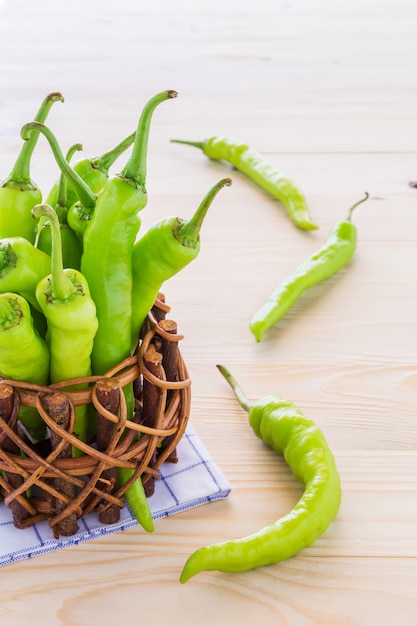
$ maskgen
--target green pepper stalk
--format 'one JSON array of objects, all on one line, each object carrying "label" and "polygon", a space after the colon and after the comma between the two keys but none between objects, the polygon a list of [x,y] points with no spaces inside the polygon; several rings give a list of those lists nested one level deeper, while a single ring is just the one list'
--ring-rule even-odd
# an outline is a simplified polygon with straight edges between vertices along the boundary
[{"label": "green pepper stalk", "polygon": [[[66,268],[80,269],[81,257],[81,245],[79,237],[69,226],[67,220],[67,216],[68,210],[66,205],[67,191],[67,183],[65,174],[61,172],[58,189],[58,197],[55,207],[54,207],[60,223],[63,261],[63,266]],[[50,256],[52,248],[52,238],[50,224],[45,218],[38,221],[38,233],[35,245]],[[69,148],[65,160],[69,163],[74,153],[82,148],[81,144],[75,144]]]},{"label": "green pepper stalk", "polygon": [[132,299],[132,346],[135,347],[138,341],[141,327],[158,294],[164,282],[175,275],[199,255],[200,249],[200,231],[207,212],[214,198],[221,189],[232,184],[231,178],[224,178],[212,187],[203,199],[193,217],[187,221],[176,217],[165,218],[155,223],[134,245],[132,260],[133,276]]},{"label": "green pepper stalk", "polygon": [[[46,215],[51,225],[52,241],[51,274],[41,280],[36,289],[36,297],[47,321],[47,340],[50,351],[50,379],[53,383],[91,375],[91,352],[96,331],[98,327],[95,304],[91,297],[87,281],[79,271],[71,268],[64,269],[62,262],[61,235],[58,218],[53,208],[48,205],[40,204],[32,208],[35,219]],[[74,433],[82,442],[87,440],[87,406],[76,407],[76,420]],[[81,451],[74,447],[73,456],[81,455]]]},{"label": "green pepper stalk", "polygon": [[[30,164],[32,155],[38,139],[38,133],[34,133],[30,140],[24,143],[9,177],[0,183],[0,238],[17,236],[21,236],[33,243],[36,235],[35,224],[31,214],[32,207],[41,201],[43,195],[30,175]],[[44,100],[35,118],[38,122],[44,122],[53,104],[57,101],[64,102],[63,96],[59,93],[51,93]]]},{"label": "green pepper stalk", "polygon": [[286,560],[311,544],[326,531],[338,512],[342,495],[340,479],[333,455],[322,432],[313,421],[304,416],[295,405],[277,396],[271,395],[262,398],[253,404],[248,401],[241,388],[225,367],[217,366],[231,387],[238,402],[248,414],[249,424],[256,436],[284,458],[295,476],[304,485],[304,493],[290,513],[249,536],[214,544],[200,548],[189,557],[180,576],[180,582],[184,583],[197,573],[207,571],[241,572]]},{"label": "green pepper stalk", "polygon": [[84,242],[81,269],[90,286],[92,296],[96,304],[99,327],[95,338],[92,356],[93,374],[102,375],[131,354],[132,282],[132,255],[134,243],[141,223],[137,213],[145,207],[147,202],[146,183],[147,148],[152,115],[158,104],[177,95],[175,91],[165,91],[156,95],[145,105],[139,120],[132,153],[122,172],[110,178],[98,197],[91,222],[84,235]]},{"label": "green pepper stalk", "polygon": [[[86,158],[82,159],[74,164],[74,170],[81,177],[96,195],[101,191],[108,179],[110,168],[123,153],[133,144],[135,137],[135,132],[133,132],[112,149],[100,156],[92,159]],[[71,184],[67,184],[67,189],[66,206],[69,209],[79,200],[77,190],[73,188]],[[59,181],[54,184],[44,202],[54,207],[58,200],[59,188]]]},{"label": "green pepper stalk", "polygon": [[227,162],[264,190],[282,203],[293,223],[303,230],[314,230],[319,227],[312,221],[304,195],[298,186],[287,174],[272,163],[264,156],[247,145],[229,137],[219,137],[215,136],[201,142],[175,140],[171,142],[193,146],[201,149],[208,158],[214,160],[221,160]]},{"label": "green pepper stalk", "polygon": [[[19,294],[8,292],[0,294],[0,374],[3,378],[43,385],[48,384],[49,370],[49,351],[47,345],[34,328],[32,316],[28,302]],[[44,440],[46,436],[45,424],[37,411],[31,407],[20,406],[19,418],[34,442]]]},{"label": "green pepper stalk", "polygon": [[37,249],[26,239],[22,237],[9,237],[0,240],[0,292],[14,292],[19,294],[25,298],[32,306],[39,310],[40,308],[36,298],[36,288],[39,281],[50,273],[50,257],[42,251]]},{"label": "green pepper stalk", "polygon": [[258,342],[262,340],[263,336],[274,324],[280,320],[289,309],[307,289],[333,275],[345,266],[351,259],[355,251],[357,242],[357,231],[355,226],[351,221],[351,216],[354,209],[368,198],[368,193],[365,197],[351,207],[346,218],[336,224],[330,233],[324,245],[298,266],[273,292],[261,307],[253,316],[250,323],[250,329]]}]

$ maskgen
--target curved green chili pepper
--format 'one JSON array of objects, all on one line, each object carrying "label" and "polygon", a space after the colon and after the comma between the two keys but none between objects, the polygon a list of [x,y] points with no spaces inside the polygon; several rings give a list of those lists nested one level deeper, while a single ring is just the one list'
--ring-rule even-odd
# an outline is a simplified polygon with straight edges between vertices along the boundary
[{"label": "curved green chili pepper", "polygon": [[145,106],[139,120],[133,150],[131,156],[122,172],[109,179],[98,197],[92,220],[84,235],[84,246],[81,264],[81,269],[89,284],[92,296],[96,304],[99,327],[95,338],[92,356],[93,374],[102,375],[131,354],[131,350],[132,284],[132,255],[133,247],[140,225],[139,211],[143,209],[148,201],[145,184],[148,139],[152,115],[158,104],[177,95],[175,91],[164,91],[153,97]]},{"label": "curved green chili pepper", "polygon": [[164,282],[176,274],[198,256],[200,249],[200,232],[203,221],[214,198],[223,187],[232,183],[230,177],[221,180],[209,190],[193,217],[188,221],[175,217],[165,218],[155,223],[134,245],[132,260],[133,276],[132,299],[132,346],[135,347],[138,341],[140,329],[157,296]]},{"label": "curved green chili pepper", "polygon": [[50,273],[50,257],[42,251],[37,249],[26,239],[22,237],[9,237],[0,240],[0,292],[14,292],[19,294],[25,298],[32,306],[39,310],[40,308],[36,299],[36,288],[39,281]]},{"label": "curved green chili pepper", "polygon": [[[50,351],[50,379],[52,383],[91,375],[91,352],[98,324],[95,305],[90,293],[87,281],[80,272],[71,268],[63,269],[59,222],[54,209],[48,205],[41,204],[33,207],[34,218],[45,216],[50,220],[52,237],[51,273],[39,282],[36,291],[36,297],[47,321],[47,340]],[[76,407],[76,421],[74,433],[82,442],[87,440],[87,405]],[[73,449],[73,455],[80,455],[79,449]]]},{"label": "curved green chili pepper", "polygon": [[[92,159],[86,158],[82,159],[74,164],[74,169],[91,189],[97,195],[102,189],[107,181],[110,168],[121,155],[133,144],[135,137],[135,132],[133,132],[112,149],[100,156]],[[69,210],[79,199],[76,190],[71,184],[67,184],[67,192],[66,205]],[[54,207],[58,200],[59,188],[59,180],[51,189],[45,201],[44,202]]]},{"label": "curved green chili pepper", "polygon": [[[3,378],[29,382],[44,385],[48,384],[49,370],[49,349],[34,327],[31,313],[28,302],[21,296],[15,293],[7,292],[0,294],[0,374]],[[19,418],[34,442],[43,440],[47,437],[45,425],[37,410],[29,407],[21,406],[19,413]]]},{"label": "curved green chili pepper", "polygon": [[[66,203],[67,195],[67,187],[65,174],[61,173],[59,181],[57,201],[54,208],[60,223],[63,264],[64,268],[71,268],[79,270],[81,261],[81,244],[78,235],[69,226],[67,220],[67,215],[68,211]],[[44,218],[38,221],[38,232],[35,244],[39,249],[51,256],[52,246],[52,235],[49,221]],[[66,155],[67,162],[69,162],[76,151],[82,150],[81,144],[74,144],[68,151]]]},{"label": "curved green chili pepper", "polygon": [[226,368],[218,365],[218,368],[232,388],[239,403],[248,413],[249,423],[255,434],[278,453],[283,455],[296,478],[304,485],[304,493],[291,512],[277,521],[246,537],[210,545],[199,549],[190,556],[181,573],[180,582],[184,583],[199,572],[215,570],[229,572],[240,572],[282,561],[294,555],[304,548],[310,545],[325,532],[338,512],[341,500],[341,488],[339,476],[334,459],[322,432],[311,420],[307,418],[291,403],[277,396],[270,395],[262,398],[253,404],[249,403],[242,390]]},{"label": "curved green chili pepper", "polygon": [[[95,206],[97,197],[87,184],[70,165],[64,156],[56,138],[52,131],[46,125],[34,121],[24,125],[21,130],[21,135],[23,139],[28,140],[33,132],[37,131],[43,134],[50,145],[54,157],[61,171],[67,180],[71,182],[72,186],[76,191],[77,195],[80,199],[70,210],[66,209],[66,219],[71,229],[78,235],[82,234],[78,228],[72,229],[73,222],[69,219],[72,211],[79,211],[86,214],[91,219]],[[80,240],[81,255],[82,253],[82,244]]]},{"label": "curved green chili pepper", "polygon": [[250,328],[257,341],[261,341],[263,336],[288,310],[306,290],[334,274],[345,266],[350,260],[355,252],[357,239],[357,229],[351,221],[352,211],[369,197],[367,193],[364,198],[351,207],[346,218],[342,221],[336,224],[330,233],[324,245],[295,269],[273,292],[261,308],[254,314],[250,323]]},{"label": "curved green chili pepper", "polygon": [[25,141],[29,141],[33,133],[40,133],[44,135],[48,142],[55,160],[61,171],[76,190],[78,196],[81,202],[85,207],[94,209],[97,197],[85,182],[70,165],[64,155],[53,132],[44,124],[36,121],[32,121],[24,125],[21,129],[21,136]]},{"label": "curved green chili pepper", "polygon": [[304,230],[314,230],[319,227],[311,219],[305,198],[302,192],[294,182],[284,172],[269,161],[266,157],[245,144],[239,142],[235,139],[226,137],[212,137],[202,142],[195,142],[179,140],[172,140],[172,142],[190,145],[201,149],[206,156],[213,160],[221,160],[226,161],[253,181],[260,187],[277,199],[284,205],[291,220],[300,228]]},{"label": "curved green chili pepper", "polygon": [[[36,235],[35,224],[31,212],[33,206],[41,201],[42,195],[40,190],[30,176],[30,160],[38,139],[38,133],[34,133],[30,140],[24,143],[14,166],[8,178],[0,182],[0,238],[8,237],[21,236],[33,243]],[[37,121],[44,122],[54,102],[64,102],[64,98],[59,92],[48,94],[44,100],[36,116]]]}]

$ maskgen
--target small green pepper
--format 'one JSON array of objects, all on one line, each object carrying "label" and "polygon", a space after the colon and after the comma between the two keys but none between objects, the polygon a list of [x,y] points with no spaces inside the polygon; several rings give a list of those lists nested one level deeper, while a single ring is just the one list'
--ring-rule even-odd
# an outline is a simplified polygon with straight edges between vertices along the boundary
[{"label": "small green pepper", "polygon": [[[134,516],[137,522],[142,526],[145,531],[150,532],[154,532],[154,524],[151,511],[149,505],[144,489],[142,481],[139,476],[129,487],[125,493],[125,497]],[[125,485],[132,476],[133,470],[126,468],[118,468],[118,474],[121,485]]]},{"label": "small green pepper", "polygon": [[[76,191],[77,195],[80,199],[75,205],[81,204],[85,211],[93,212],[96,202],[97,197],[86,183],[69,164],[63,153],[53,132],[45,125],[37,121],[33,121],[25,124],[21,129],[21,135],[24,140],[29,141],[33,133],[40,133],[44,135],[50,146],[54,157],[61,171],[65,176],[66,180],[70,182]],[[65,215],[68,219],[69,210]]]},{"label": "small green pepper", "polygon": [[[30,161],[38,139],[38,133],[34,133],[29,141],[24,143],[14,166],[8,178],[0,182],[0,238],[20,236],[33,243],[36,235],[35,224],[31,214],[32,207],[41,201],[42,195],[40,190],[30,176]],[[44,100],[36,116],[37,121],[44,122],[54,102],[59,101],[64,102],[63,96],[59,93],[51,93]]]},{"label": "small green pepper", "polygon": [[[116,146],[112,149],[99,157],[91,159],[87,158],[82,159],[74,164],[74,170],[85,182],[91,189],[93,193],[98,194],[102,189],[107,181],[110,168],[121,155],[133,144],[135,137],[135,132],[133,132]],[[69,182],[67,189],[66,205],[69,210],[79,199],[77,192]],[[59,188],[59,180],[51,189],[45,201],[44,202],[54,207],[58,200]]]},{"label": "small green pepper", "polygon": [[[68,210],[66,205],[67,189],[66,176],[61,172],[59,183],[57,203],[54,208],[58,217],[61,231],[62,254],[63,258],[63,266],[66,268],[80,269],[81,257],[81,245],[79,237],[69,226],[67,220],[67,216]],[[51,256],[52,247],[52,237],[50,225],[48,220],[43,219],[38,221],[38,232],[35,244],[39,249]],[[81,144],[74,144],[68,151],[66,155],[67,162],[70,162],[71,158],[75,152],[82,149]]]},{"label": "small green pepper", "polygon": [[140,117],[132,153],[125,167],[121,173],[110,178],[97,199],[92,220],[85,233],[81,269],[89,284],[92,296],[96,304],[99,327],[95,338],[92,356],[93,374],[102,375],[131,354],[131,329],[132,307],[131,299],[132,283],[132,253],[135,240],[140,226],[138,212],[146,206],[147,198],[145,183],[148,140],[152,115],[158,104],[177,95],[174,91],[164,91],[153,97],[145,106]]},{"label": "small green pepper", "polygon": [[186,221],[177,217],[164,218],[155,223],[134,245],[132,259],[133,276],[132,297],[132,346],[135,347],[138,341],[140,329],[164,282],[176,274],[197,257],[200,251],[200,232],[203,221],[214,198],[223,187],[232,183],[230,177],[221,180],[209,190],[192,218]]},{"label": "small green pepper", "polygon": [[180,576],[180,582],[184,583],[199,572],[216,570],[227,572],[241,572],[282,561],[294,555],[304,548],[310,545],[325,532],[338,512],[341,501],[341,489],[340,480],[333,456],[321,430],[296,407],[291,403],[277,396],[269,395],[252,404],[248,401],[241,388],[225,367],[217,367],[230,385],[239,403],[248,413],[249,423],[256,436],[284,457],[296,478],[304,485],[304,493],[290,513],[277,521],[246,537],[214,544],[199,549],[192,554],[187,561]]},{"label": "small green pepper", "polygon": [[323,246],[310,256],[289,275],[272,293],[261,308],[254,314],[250,323],[250,328],[257,341],[261,341],[263,336],[288,310],[306,290],[334,274],[345,266],[350,260],[355,252],[357,240],[357,229],[351,221],[351,214],[354,209],[368,198],[368,193],[364,198],[351,207],[346,218],[335,225]]},{"label": "small green pepper", "polygon": [[[52,238],[51,273],[39,282],[36,291],[36,297],[47,321],[47,340],[50,351],[50,379],[53,383],[91,375],[91,352],[98,324],[95,305],[90,295],[88,283],[80,272],[71,268],[63,269],[59,221],[53,208],[48,205],[42,204],[34,206],[33,213],[35,218],[47,217],[51,225]],[[87,405],[76,407],[76,420],[74,433],[82,442],[87,440]],[[73,448],[73,456],[81,454],[80,450]]]},{"label": "small green pepper", "polygon": [[314,230],[319,228],[311,219],[304,195],[300,189],[288,175],[269,161],[266,157],[248,146],[232,138],[226,137],[212,137],[202,142],[196,142],[177,140],[171,140],[174,142],[193,146],[201,149],[206,156],[213,160],[222,160],[227,162],[254,182],[263,189],[281,202],[285,208],[291,220],[300,228],[304,230]]},{"label": "small green pepper", "polygon": [[19,294],[25,298],[32,306],[39,310],[39,306],[36,299],[36,286],[41,279],[50,273],[50,258],[48,255],[34,247],[28,240],[21,237],[9,237],[0,240],[0,292],[14,292]]},{"label": "small green pepper", "polygon": [[[39,335],[34,326],[29,304],[23,297],[16,293],[6,292],[0,294],[0,374],[3,378],[45,385],[48,383],[49,371],[49,351],[45,342]],[[19,418],[34,442],[44,440],[46,436],[46,430],[44,422],[38,412],[32,407],[21,406],[19,413]]]},{"label": "small green pepper", "polygon": [[68,224],[70,227],[79,237],[82,240],[85,232],[91,221],[94,211],[95,205],[88,206],[84,206],[79,200],[68,209],[67,218]]}]

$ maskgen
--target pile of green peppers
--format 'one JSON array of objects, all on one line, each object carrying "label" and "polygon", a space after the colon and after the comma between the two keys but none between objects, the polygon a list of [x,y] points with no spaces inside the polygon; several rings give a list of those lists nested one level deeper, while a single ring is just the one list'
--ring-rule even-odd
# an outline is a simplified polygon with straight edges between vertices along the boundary
[{"label": "pile of green peppers", "polygon": [[[148,197],[146,187],[148,142],[153,114],[158,105],[177,96],[176,91],[168,90],[155,94],[143,107],[135,130],[115,147],[96,158],[85,158],[71,165],[72,156],[83,147],[76,143],[64,154],[54,133],[45,123],[53,104],[65,101],[61,93],[51,93],[46,96],[33,120],[21,127],[22,147],[9,176],[0,183],[0,377],[44,385],[104,374],[135,352],[143,323],[164,283],[198,256],[200,249],[200,231],[205,214],[218,191],[231,183],[229,178],[222,179],[204,196],[194,216],[187,221],[175,216],[158,222],[141,237],[139,212],[146,207]],[[31,176],[31,159],[41,134],[49,144],[58,169],[57,181],[44,197]],[[154,529],[140,478],[126,492],[126,498],[137,520],[148,532]],[[34,444],[45,439],[47,435],[42,418],[34,408],[21,407],[19,417],[22,426]],[[88,406],[76,407],[75,434],[81,443],[88,442],[90,435]],[[124,389],[129,420],[133,418],[134,409],[133,386],[128,384]],[[109,174],[111,166],[131,147],[131,153],[120,173]],[[130,480],[129,472],[120,471],[121,485]],[[74,444],[73,457],[81,456],[84,452]]]}]

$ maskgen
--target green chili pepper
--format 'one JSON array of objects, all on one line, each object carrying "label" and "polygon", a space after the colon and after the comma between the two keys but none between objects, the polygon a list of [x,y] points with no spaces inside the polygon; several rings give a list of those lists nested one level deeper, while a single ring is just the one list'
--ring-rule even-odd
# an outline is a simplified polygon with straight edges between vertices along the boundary
[{"label": "green chili pepper", "polygon": [[[67,191],[66,176],[61,172],[59,184],[57,201],[55,207],[55,211],[58,217],[61,231],[61,238],[63,262],[63,266],[66,268],[80,269],[81,257],[81,245],[79,237],[69,226],[67,220],[67,216],[68,210],[66,205]],[[41,218],[38,222],[38,232],[35,244],[39,249],[51,256],[52,247],[52,235],[49,221]],[[75,144],[68,150],[65,161],[70,162],[71,158],[75,152],[82,149],[81,144]]]},{"label": "green chili pepper", "polygon": [[[49,351],[45,342],[39,335],[34,326],[29,304],[23,297],[15,293],[8,292],[0,294],[0,374],[3,378],[34,383],[41,385],[47,385],[49,374]],[[37,410],[29,407],[21,406],[19,413],[19,418],[34,442],[43,440],[47,437],[45,425]]]},{"label": "green chili pepper", "polygon": [[213,160],[222,160],[227,162],[281,202],[284,206],[291,220],[300,228],[304,230],[314,230],[319,228],[311,219],[305,198],[301,190],[289,176],[269,161],[266,157],[245,144],[239,142],[235,139],[226,137],[212,137],[202,142],[197,142],[178,140],[171,140],[174,142],[193,146],[201,149],[206,156]]},{"label": "green chili pepper", "polygon": [[93,214],[94,210],[94,206],[86,207],[79,201],[74,204],[68,209],[67,218],[68,224],[70,227],[79,237],[82,240],[84,234],[91,221]]},{"label": "green chili pepper", "polygon": [[215,570],[229,572],[240,572],[282,561],[294,555],[304,548],[310,545],[325,532],[338,512],[341,500],[341,489],[340,480],[333,456],[321,430],[296,407],[291,403],[277,396],[269,395],[252,404],[248,400],[240,387],[225,367],[217,366],[220,371],[232,388],[239,403],[248,413],[249,423],[255,434],[279,454],[283,455],[295,476],[304,486],[304,493],[291,512],[277,521],[246,537],[214,544],[198,549],[188,559],[181,574],[180,582],[184,583],[199,572]]},{"label": "green chili pepper", "polygon": [[25,123],[21,130],[21,135],[24,140],[29,141],[33,133],[42,133],[47,140],[51,148],[54,157],[61,171],[76,190],[78,198],[80,198],[79,203],[88,210],[93,211],[95,206],[97,197],[86,183],[69,164],[63,153],[53,132],[45,125],[36,121]]},{"label": "green chili pepper", "polygon": [[209,190],[193,217],[188,221],[175,217],[165,218],[155,223],[134,245],[132,260],[133,276],[132,299],[132,345],[136,346],[142,325],[157,296],[164,282],[176,274],[198,256],[200,249],[200,232],[203,221],[214,198],[223,187],[232,183],[230,177],[221,180]]},{"label": "green chili pepper", "polygon": [[40,308],[36,299],[36,288],[39,281],[50,273],[50,258],[48,255],[34,247],[28,240],[21,237],[9,237],[0,240],[0,292],[14,292],[19,294],[25,298],[32,306],[39,310]]},{"label": "green chili pepper", "polygon": [[[78,175],[82,178],[95,194],[98,194],[102,189],[107,181],[110,168],[121,155],[133,144],[135,137],[135,132],[133,132],[116,146],[112,149],[99,157],[91,159],[85,158],[75,163],[74,169]],[[66,206],[69,209],[79,200],[77,190],[73,188],[71,184],[68,184],[67,189]],[[54,207],[58,200],[59,188],[59,181],[54,185],[44,202]]]},{"label": "green chili pepper", "polygon": [[[34,218],[45,216],[50,220],[52,237],[51,274],[41,280],[36,289],[36,297],[47,321],[47,340],[50,351],[50,379],[52,383],[91,375],[91,354],[94,338],[98,325],[95,305],[90,295],[88,283],[80,272],[71,268],[63,269],[59,221],[53,208],[48,205],[43,204],[33,207]],[[85,441],[87,436],[87,406],[83,405],[76,408],[76,421],[74,433],[81,441]],[[80,451],[74,448],[73,455],[79,455]]]},{"label": "green chili pepper", "polygon": [[[154,532],[154,524],[148,501],[144,489],[141,479],[139,478],[132,483],[132,484],[125,493],[125,497],[136,520],[147,532]],[[123,486],[130,479],[133,473],[133,470],[126,468],[118,468],[118,474],[120,482]]]},{"label": "green chili pepper", "polygon": [[145,106],[139,120],[132,153],[123,171],[109,179],[98,197],[92,220],[85,233],[81,269],[90,286],[92,296],[96,304],[99,327],[95,338],[92,356],[93,373],[101,375],[130,355],[132,306],[131,300],[132,284],[132,253],[135,240],[140,226],[140,219],[137,214],[147,204],[147,195],[145,186],[148,139],[152,114],[158,104],[177,95],[175,91],[165,91],[154,96]]},{"label": "green chili pepper", "polygon": [[[41,201],[42,195],[40,190],[30,176],[30,161],[38,139],[38,133],[34,133],[30,141],[24,143],[14,166],[8,178],[0,182],[0,238],[8,237],[21,236],[33,243],[36,235],[35,224],[31,214],[32,207]],[[59,93],[51,93],[44,100],[36,116],[37,121],[44,122],[54,102],[59,101],[64,102],[63,96]]]},{"label": "green chili pepper", "polygon": [[261,341],[264,335],[288,310],[306,290],[334,274],[345,266],[350,260],[355,252],[357,240],[357,229],[351,221],[352,211],[369,197],[367,193],[364,198],[351,207],[346,218],[342,221],[336,224],[330,233],[324,245],[301,264],[277,287],[259,310],[254,314],[250,323],[250,328],[257,341]]},{"label": "green chili pepper", "polygon": [[[81,268],[90,285],[92,295],[96,304],[99,327],[94,343],[92,355],[93,374],[103,374],[131,354],[132,283],[132,255],[134,243],[140,226],[140,219],[137,215],[147,204],[146,181],[146,170],[148,141],[152,116],[155,109],[161,102],[177,96],[176,91],[166,91],[157,94],[147,102],[140,116],[131,157],[121,173],[110,178],[98,197],[91,222],[84,234],[84,243]],[[145,506],[144,499],[138,479],[125,493],[126,499],[140,524],[148,525],[143,516],[143,507],[137,504],[141,502]],[[133,415],[134,406],[132,386],[128,385],[124,389],[129,420]],[[122,486],[132,474],[128,472],[118,472]]]}]

